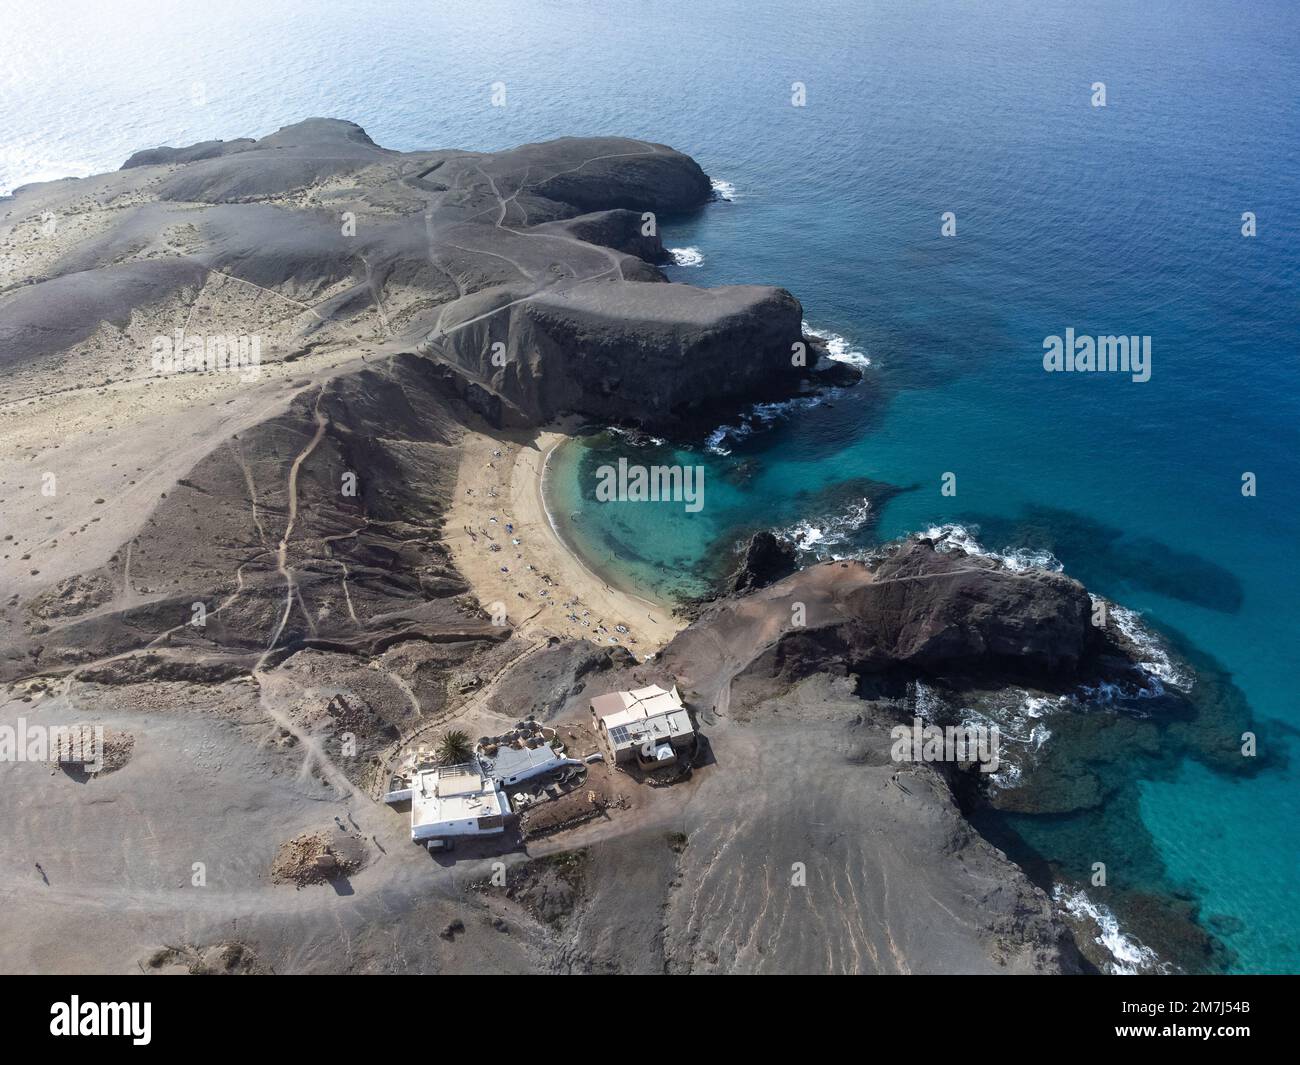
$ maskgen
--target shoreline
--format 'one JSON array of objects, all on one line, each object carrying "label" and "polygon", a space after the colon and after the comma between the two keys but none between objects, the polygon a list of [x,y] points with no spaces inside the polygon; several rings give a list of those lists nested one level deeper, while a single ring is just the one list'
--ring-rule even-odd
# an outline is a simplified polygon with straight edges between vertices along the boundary
[{"label": "shoreline", "polygon": [[473,595],[488,614],[501,614],[521,635],[539,635],[586,640],[605,647],[623,646],[641,660],[661,650],[687,624],[672,615],[672,607],[613,586],[593,570],[559,531],[545,499],[544,484],[553,451],[572,438],[559,427],[530,434],[492,433],[479,428],[465,431],[454,496],[446,514],[443,539]]},{"label": "shoreline", "polygon": [[577,438],[557,431],[542,456],[537,481],[537,490],[541,509],[546,518],[552,536],[558,544],[591,579],[600,583],[603,589],[611,594],[619,594],[644,607],[671,615],[676,608],[672,604],[649,598],[629,588],[618,586],[592,567],[577,546],[562,531],[547,503],[546,486],[551,470],[551,457],[563,446],[572,442]]}]

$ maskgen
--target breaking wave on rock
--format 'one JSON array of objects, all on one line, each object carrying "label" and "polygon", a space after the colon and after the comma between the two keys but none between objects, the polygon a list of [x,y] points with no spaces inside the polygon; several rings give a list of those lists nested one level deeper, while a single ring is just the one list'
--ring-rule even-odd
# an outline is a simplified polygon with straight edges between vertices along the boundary
[{"label": "breaking wave on rock", "polygon": [[[959,714],[962,727],[977,727],[996,730],[999,737],[999,768],[988,776],[991,783],[998,790],[1012,790],[1020,785],[1025,764],[1033,760],[1053,735],[1044,718],[1049,712],[1060,709],[1069,701],[1067,696],[1040,695],[1021,688],[1009,688],[1003,693],[1010,701],[1001,698],[980,708],[962,705]],[[950,709],[944,699],[930,686],[918,679],[910,684],[913,715],[928,723],[934,723],[949,713]]]},{"label": "breaking wave on rock", "polygon": [[921,535],[934,541],[938,550],[943,551],[962,550],[965,554],[997,559],[1013,572],[1023,572],[1030,569],[1042,569],[1054,572],[1063,572],[1064,566],[1049,551],[1024,548],[1008,548],[1001,551],[994,551],[986,548],[977,539],[977,530],[973,531],[956,523],[930,527]]},{"label": "breaking wave on rock", "polygon": [[1153,679],[1160,690],[1157,694],[1162,694],[1164,686],[1172,687],[1181,692],[1189,692],[1196,682],[1191,673],[1173,661],[1158,636],[1144,625],[1138,612],[1112,603],[1109,607],[1109,615],[1123,634],[1138,648],[1142,656],[1138,663],[1139,667]]},{"label": "breaking wave on rock", "polygon": [[1053,888],[1053,900],[1066,912],[1078,920],[1091,919],[1101,932],[1095,941],[1108,951],[1113,960],[1106,968],[1110,975],[1137,975],[1142,973],[1163,972],[1167,970],[1155,951],[1121,930],[1117,918],[1107,907],[1091,900],[1083,890],[1057,883]]},{"label": "breaking wave on rock", "polygon": [[805,320],[802,324],[803,332],[807,335],[817,338],[825,342],[827,357],[835,361],[843,362],[861,369],[871,366],[871,359],[866,353],[853,348],[844,336],[828,331],[821,330],[813,327]]},{"label": "breaking wave on rock", "polygon": [[733,444],[799,410],[808,410],[842,394],[843,390],[836,388],[814,395],[800,396],[787,400],[755,404],[741,416],[740,421],[734,425],[722,425],[713,430],[705,440],[705,449],[712,454],[723,456],[731,454],[731,448],[725,445],[729,442]]},{"label": "breaking wave on rock", "polygon": [[697,247],[689,246],[682,248],[671,248],[667,249],[672,258],[672,265],[684,267],[698,267],[704,264],[704,256]]},{"label": "breaking wave on rock", "polygon": [[854,537],[872,518],[870,501],[865,497],[839,512],[804,518],[777,532],[778,536],[791,541],[799,551],[809,553],[822,560],[836,560],[858,554],[854,549],[836,553],[839,548],[852,549]]},{"label": "breaking wave on rock", "polygon": [[668,442],[663,438],[637,430],[632,430],[617,426],[606,426],[604,431],[610,435],[617,438],[633,447],[664,447]]},{"label": "breaking wave on rock", "polygon": [[1069,697],[1036,694],[1023,689],[1006,689],[1010,702],[988,707],[988,712],[967,708],[963,710],[963,724],[997,728],[1002,745],[999,770],[989,775],[995,789],[1006,791],[1017,788],[1021,783],[1024,767],[1037,757],[1038,753],[1053,735],[1044,718],[1050,712],[1062,709],[1069,701]]}]

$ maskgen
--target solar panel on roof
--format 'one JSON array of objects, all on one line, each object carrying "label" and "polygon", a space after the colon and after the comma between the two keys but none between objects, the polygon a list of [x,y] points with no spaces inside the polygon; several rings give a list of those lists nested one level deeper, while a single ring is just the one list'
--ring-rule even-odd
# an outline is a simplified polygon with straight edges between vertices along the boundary
[{"label": "solar panel on roof", "polygon": [[628,741],[630,737],[626,726],[620,725],[613,728],[610,732],[611,740],[616,744],[620,744]]}]

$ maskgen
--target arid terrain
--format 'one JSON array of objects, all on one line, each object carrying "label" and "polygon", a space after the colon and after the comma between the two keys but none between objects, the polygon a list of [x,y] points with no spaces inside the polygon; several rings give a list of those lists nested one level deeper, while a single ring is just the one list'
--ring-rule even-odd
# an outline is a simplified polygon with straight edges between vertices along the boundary
[{"label": "arid terrain", "polygon": [[[499,153],[387,151],[352,123],[315,118],[265,138],[141,152],[116,173],[26,187],[0,205],[0,499],[3,503],[0,726],[103,725],[114,759],[96,774],[18,758],[0,763],[0,882],[5,914],[0,969],[7,972],[1074,972],[1098,965],[1087,930],[1065,922],[1044,891],[966,820],[981,782],[975,769],[892,760],[890,727],[912,719],[918,681],[971,693],[1017,685],[1055,697],[1084,682],[1139,681],[1135,651],[1115,628],[1091,624],[1088,592],[1061,573],[1021,572],[913,539],[873,559],[763,575],[686,618],[604,583],[567,550],[547,521],[540,485],[547,452],[580,420],[677,433],[726,408],[846,382],[847,367],[820,358],[792,294],[764,285],[701,290],[665,280],[655,217],[704,208],[711,183],[689,156],[642,141],[565,139]],[[403,754],[451,729],[489,736],[524,718],[585,724],[592,695],[651,683],[678,684],[701,734],[689,774],[662,788],[602,766],[602,814],[569,827],[429,853],[411,842],[409,815],[380,801]],[[208,352],[211,338],[257,337],[257,365],[159,369],[158,339]]]}]

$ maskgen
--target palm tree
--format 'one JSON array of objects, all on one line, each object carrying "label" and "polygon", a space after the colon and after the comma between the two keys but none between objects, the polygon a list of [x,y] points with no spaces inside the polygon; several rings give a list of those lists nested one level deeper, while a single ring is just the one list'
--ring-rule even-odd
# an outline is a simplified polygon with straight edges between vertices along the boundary
[{"label": "palm tree", "polygon": [[450,730],[443,734],[438,746],[438,753],[441,763],[445,765],[452,765],[468,762],[472,754],[472,748],[469,735],[462,730]]}]

